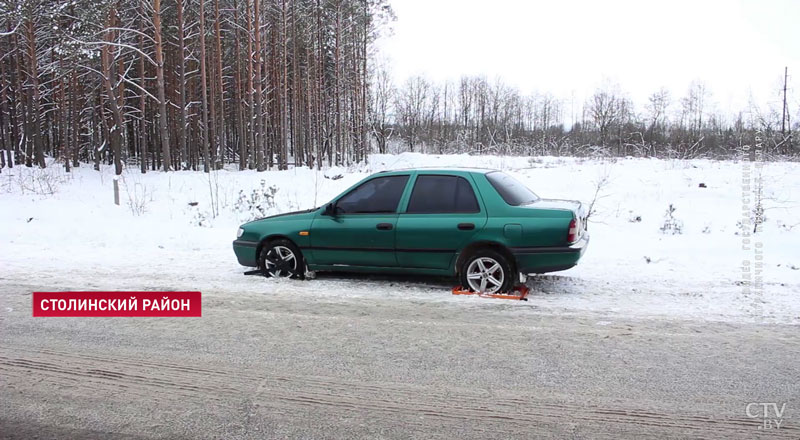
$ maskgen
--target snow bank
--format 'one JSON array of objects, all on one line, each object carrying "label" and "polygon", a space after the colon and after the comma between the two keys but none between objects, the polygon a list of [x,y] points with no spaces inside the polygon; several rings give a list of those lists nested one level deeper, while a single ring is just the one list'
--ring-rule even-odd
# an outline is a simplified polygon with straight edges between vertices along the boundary
[{"label": "snow bank", "polygon": [[[425,166],[480,166],[506,170],[543,197],[580,199],[587,204],[596,199],[589,227],[592,238],[589,249],[578,268],[529,280],[534,292],[529,303],[514,304],[513,312],[552,311],[620,316],[800,323],[800,199],[800,165],[792,163],[769,163],[763,169],[765,218],[762,232],[751,238],[750,251],[743,250],[742,163],[704,160],[674,161],[639,159],[602,160],[454,155],[427,155],[407,153],[398,155],[371,155],[369,163],[346,169],[335,167],[319,171],[300,168],[284,171],[159,172],[144,174],[129,169],[120,180],[122,205],[113,205],[112,168],[104,167],[99,173],[84,165],[68,174],[56,167],[41,170],[18,167],[0,173],[0,277],[4,282],[74,289],[223,289],[233,297],[240,291],[329,298],[384,296],[388,298],[462,302],[466,307],[485,307],[488,301],[451,297],[442,280],[373,279],[368,277],[323,277],[311,282],[279,281],[243,276],[230,247],[239,224],[257,216],[319,206],[360,179],[378,170]],[[763,291],[743,286],[743,260],[755,264],[754,241],[763,243]],[[677,229],[662,231],[668,219],[681,230]],[[403,284],[403,289],[384,289],[387,284]],[[598,181],[608,180],[595,197]],[[674,210],[671,221],[666,214],[671,204]]]}]

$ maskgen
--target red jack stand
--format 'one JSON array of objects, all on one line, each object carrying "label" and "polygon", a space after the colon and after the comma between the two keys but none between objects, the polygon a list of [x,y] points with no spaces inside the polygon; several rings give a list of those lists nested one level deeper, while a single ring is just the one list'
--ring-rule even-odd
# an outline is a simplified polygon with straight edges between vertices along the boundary
[{"label": "red jack stand", "polygon": [[452,295],[477,295],[484,298],[506,299],[527,301],[527,296],[529,292],[529,288],[524,285],[519,285],[514,288],[513,293],[505,294],[498,294],[500,293],[492,294],[475,292],[465,289],[461,286],[457,286],[452,289]]}]

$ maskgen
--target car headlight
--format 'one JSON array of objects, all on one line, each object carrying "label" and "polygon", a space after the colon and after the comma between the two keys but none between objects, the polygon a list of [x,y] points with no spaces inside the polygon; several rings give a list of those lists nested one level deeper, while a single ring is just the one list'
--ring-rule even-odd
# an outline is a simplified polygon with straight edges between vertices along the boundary
[{"label": "car headlight", "polygon": [[244,229],[240,227],[237,232],[237,238],[240,238],[244,233]]}]

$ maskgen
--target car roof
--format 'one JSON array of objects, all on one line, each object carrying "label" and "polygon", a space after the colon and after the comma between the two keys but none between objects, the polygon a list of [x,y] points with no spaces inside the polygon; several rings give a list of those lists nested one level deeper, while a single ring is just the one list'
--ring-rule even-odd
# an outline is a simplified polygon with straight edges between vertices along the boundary
[{"label": "car roof", "polygon": [[467,173],[486,174],[492,172],[499,171],[495,169],[475,167],[414,167],[412,168],[396,169],[379,171],[379,174],[387,173],[406,172],[421,172],[432,173],[438,172],[445,173],[456,172]]}]

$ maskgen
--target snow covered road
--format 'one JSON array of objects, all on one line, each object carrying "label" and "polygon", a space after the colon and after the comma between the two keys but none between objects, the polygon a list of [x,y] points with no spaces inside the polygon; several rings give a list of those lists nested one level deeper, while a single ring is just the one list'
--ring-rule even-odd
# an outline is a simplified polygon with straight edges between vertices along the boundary
[{"label": "snow covered road", "polygon": [[[795,325],[621,319],[542,313],[521,302],[431,302],[416,296],[403,300],[390,296],[312,296],[288,289],[276,294],[210,289],[204,291],[203,318],[30,318],[30,292],[50,286],[33,283],[4,283],[0,291],[0,395],[0,426],[4,438],[234,438],[630,438],[655,437],[688,438],[798,438],[800,428],[795,421],[800,393],[796,364],[800,351]],[[781,429],[764,432],[744,411],[748,402],[789,402]],[[436,295],[433,284],[416,288]],[[330,279],[331,286],[344,281]]]}]

